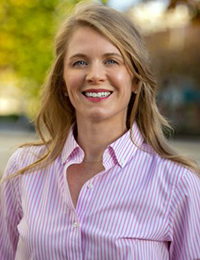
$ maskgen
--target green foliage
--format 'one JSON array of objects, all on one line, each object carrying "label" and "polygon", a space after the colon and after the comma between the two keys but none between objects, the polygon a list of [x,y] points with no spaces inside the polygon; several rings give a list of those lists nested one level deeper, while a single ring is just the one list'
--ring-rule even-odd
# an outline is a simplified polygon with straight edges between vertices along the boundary
[{"label": "green foliage", "polygon": [[105,5],[109,4],[108,3],[108,0],[101,0],[100,2]]},{"label": "green foliage", "polygon": [[12,114],[8,116],[4,116],[0,115],[0,121],[1,123],[4,122],[2,123],[7,122],[17,122],[19,119],[19,115],[15,114]]},{"label": "green foliage", "polygon": [[[45,0],[41,1],[27,0],[2,0],[0,10],[1,14],[0,18],[1,28],[0,55],[0,68],[1,70],[9,68],[13,70],[19,77],[23,78],[30,79],[30,82],[35,82],[35,86],[40,85],[44,78],[44,72],[47,68],[52,58],[52,46],[53,34],[55,26],[54,12],[59,0],[53,0],[49,1]],[[33,91],[33,93],[37,91]]]},{"label": "green foliage", "polygon": [[0,72],[9,69],[13,71],[17,76],[17,77],[22,79],[20,86],[26,92],[33,97],[37,96],[41,85],[44,81],[47,71],[51,63],[53,56],[53,48],[54,36],[62,17],[68,13],[76,3],[80,2],[80,0],[1,0],[0,5],[0,22],[1,26],[0,39]]}]

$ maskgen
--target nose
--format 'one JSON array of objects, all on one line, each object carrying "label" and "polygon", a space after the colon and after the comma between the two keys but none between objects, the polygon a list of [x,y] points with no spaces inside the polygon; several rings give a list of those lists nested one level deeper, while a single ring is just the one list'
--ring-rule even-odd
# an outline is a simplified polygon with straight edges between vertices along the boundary
[{"label": "nose", "polygon": [[104,69],[103,64],[101,64],[97,62],[96,63],[90,64],[90,67],[89,65],[86,77],[86,81],[90,83],[97,84],[101,82],[105,81],[106,77],[105,68]]}]

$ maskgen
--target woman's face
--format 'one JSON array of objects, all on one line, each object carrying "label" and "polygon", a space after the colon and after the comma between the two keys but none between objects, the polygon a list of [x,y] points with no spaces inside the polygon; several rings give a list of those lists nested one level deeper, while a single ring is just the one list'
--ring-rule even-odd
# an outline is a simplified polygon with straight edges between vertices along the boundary
[{"label": "woman's face", "polygon": [[73,34],[69,42],[64,62],[64,79],[66,83],[68,95],[71,102],[75,109],[77,122],[83,120],[108,122],[122,125],[122,124],[126,125],[126,118],[128,105],[131,97],[133,77],[128,70],[124,62],[124,60],[120,52],[108,39],[98,32],[88,27],[79,27]]}]

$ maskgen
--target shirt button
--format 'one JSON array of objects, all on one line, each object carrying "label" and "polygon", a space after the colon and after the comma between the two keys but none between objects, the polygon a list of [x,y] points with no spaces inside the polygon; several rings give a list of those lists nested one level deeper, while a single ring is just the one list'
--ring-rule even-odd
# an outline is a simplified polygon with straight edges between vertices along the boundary
[{"label": "shirt button", "polygon": [[122,160],[119,161],[119,162],[123,167],[124,162],[123,158]]},{"label": "shirt button", "polygon": [[106,154],[106,158],[109,159],[110,159],[110,154]]},{"label": "shirt button", "polygon": [[78,222],[74,222],[73,225],[74,228],[77,228],[78,226]]},{"label": "shirt button", "polygon": [[88,189],[92,189],[93,188],[93,184],[91,182],[89,183],[88,183],[87,187]]}]

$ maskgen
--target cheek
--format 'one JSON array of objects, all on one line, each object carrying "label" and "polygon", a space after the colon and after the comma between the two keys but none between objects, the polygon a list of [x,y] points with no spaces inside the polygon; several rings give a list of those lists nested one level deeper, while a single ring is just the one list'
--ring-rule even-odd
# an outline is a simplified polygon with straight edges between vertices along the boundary
[{"label": "cheek", "polygon": [[68,92],[69,91],[71,91],[79,89],[82,85],[83,81],[83,77],[77,73],[76,74],[72,73],[70,74],[69,72],[68,75],[64,75],[64,77]]},{"label": "cheek", "polygon": [[124,100],[125,102],[129,102],[131,97],[133,85],[133,78],[128,72],[128,71],[124,70],[126,71],[122,71],[116,75],[116,79],[118,82],[118,84],[122,94],[123,94]]},{"label": "cheek", "polygon": [[132,83],[132,78],[130,74],[129,75],[128,71],[124,70],[118,70],[120,71],[115,71],[115,73],[113,73],[112,79],[113,77],[113,82],[115,82],[123,86],[128,84],[130,86]]}]

